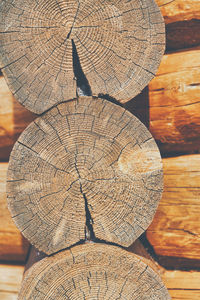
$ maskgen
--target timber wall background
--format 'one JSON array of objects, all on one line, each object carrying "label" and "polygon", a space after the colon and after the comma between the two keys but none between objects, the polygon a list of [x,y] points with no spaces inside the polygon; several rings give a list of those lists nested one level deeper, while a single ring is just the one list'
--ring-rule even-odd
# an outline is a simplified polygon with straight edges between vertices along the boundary
[{"label": "timber wall background", "polygon": [[[162,199],[153,222],[141,239],[147,249],[160,266],[163,279],[173,299],[182,299],[193,300],[200,299],[200,179],[200,61],[200,0],[156,0],[165,18],[167,42],[166,52],[156,76],[142,93],[133,100],[126,104],[126,108],[136,115],[147,125],[158,144],[163,158],[164,168],[164,191]],[[2,75],[0,75],[0,208],[0,300],[6,300],[17,299],[17,293],[22,278],[23,268],[29,248],[29,244],[21,235],[14,225],[7,209],[5,187],[7,164],[10,152],[16,139],[23,130],[36,116],[18,104],[10,92]],[[148,109],[144,108],[148,103]]]}]

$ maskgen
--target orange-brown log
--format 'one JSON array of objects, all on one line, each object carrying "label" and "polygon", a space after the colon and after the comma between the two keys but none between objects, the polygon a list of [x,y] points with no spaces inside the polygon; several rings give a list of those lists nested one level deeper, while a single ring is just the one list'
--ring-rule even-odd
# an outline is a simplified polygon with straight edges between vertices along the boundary
[{"label": "orange-brown log", "polygon": [[165,21],[165,23],[169,23],[187,20],[196,19],[200,19],[200,1],[198,0],[156,0],[156,2],[160,8],[160,9]]},{"label": "orange-brown log", "polygon": [[200,19],[194,19],[187,21],[183,21],[172,23],[166,24],[166,50],[169,51],[173,51],[178,49],[189,48],[194,47],[200,45]]},{"label": "orange-brown log", "polygon": [[24,266],[9,265],[5,265],[1,264],[0,267],[0,299],[3,300],[17,300],[18,291],[19,291],[23,275]]},{"label": "orange-brown log", "polygon": [[200,0],[156,0],[156,1],[160,8],[166,24],[166,51],[172,50],[192,47],[200,45]]},{"label": "orange-brown log", "polygon": [[162,278],[172,298],[172,300],[199,300],[200,298],[200,284],[199,286],[200,278],[200,272],[188,271],[177,271],[179,270],[173,271],[165,270],[163,273]]},{"label": "orange-brown log", "polygon": [[164,193],[156,214],[152,223],[147,231],[147,237],[154,249],[157,255],[179,257],[191,259],[200,259],[200,229],[199,225],[200,205],[199,199],[200,195],[200,172],[199,168],[200,162],[200,155],[196,154],[197,155],[189,155],[163,159],[164,167]]},{"label": "orange-brown log", "polygon": [[0,160],[7,160],[14,143],[20,134],[35,117],[35,115],[26,109],[16,101],[9,89],[7,85],[3,76],[0,76]]},{"label": "orange-brown log", "polygon": [[200,67],[200,48],[195,48],[195,49],[169,54],[164,56],[156,77],[151,82],[149,86],[149,107],[150,131],[159,144],[161,150],[167,152],[177,151],[186,153],[200,150]]},{"label": "orange-brown log", "polygon": [[28,243],[18,230],[13,222],[9,210],[8,212],[6,197],[6,181],[7,163],[1,163],[0,166],[0,208],[1,206],[0,213],[0,260],[9,261],[9,260],[18,261],[25,261],[26,256],[28,251],[29,245]]}]

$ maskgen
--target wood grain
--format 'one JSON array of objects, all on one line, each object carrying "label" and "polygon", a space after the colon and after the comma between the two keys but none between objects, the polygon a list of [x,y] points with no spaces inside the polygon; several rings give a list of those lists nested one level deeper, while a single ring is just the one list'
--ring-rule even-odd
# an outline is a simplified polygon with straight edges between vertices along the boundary
[{"label": "wood grain", "polygon": [[166,23],[169,23],[181,21],[195,19],[200,19],[200,4],[199,0],[156,0],[156,2],[160,8],[163,16]]},{"label": "wood grain", "polygon": [[17,102],[12,94],[9,89],[3,76],[0,76],[0,160],[7,160],[14,143],[17,139],[21,133],[27,126],[35,117],[35,115],[27,110],[21,105]]},{"label": "wood grain", "polygon": [[172,298],[172,300],[199,300],[200,296],[200,284],[199,286],[200,278],[200,272],[196,272],[192,271],[188,272],[184,271],[177,271],[179,270],[173,271],[169,271],[165,270],[162,276],[163,281],[167,287],[170,294]]},{"label": "wood grain", "polygon": [[149,85],[149,96],[150,130],[152,134],[157,141],[162,152],[169,152],[176,151],[189,153],[200,150],[200,103],[199,99],[200,91],[200,48],[196,48],[191,50],[173,53],[164,56],[156,76]]},{"label": "wood grain", "polygon": [[180,257],[192,259],[199,259],[200,255],[200,231],[199,224],[200,206],[199,202],[200,190],[200,183],[199,179],[200,173],[199,169],[200,161],[200,155],[188,155],[184,156],[163,159],[164,169],[164,191],[163,196],[154,219],[147,231],[147,238],[154,248],[156,255]]},{"label": "wood grain", "polygon": [[[200,47],[194,49],[177,52],[170,54],[164,55],[156,77],[149,84],[149,114],[150,130],[163,153],[178,152],[190,153],[200,150],[200,104],[199,100],[200,88]],[[8,106],[8,113],[6,113],[6,105],[2,105],[0,123],[2,128],[1,133],[0,148],[2,152],[3,143],[7,147],[11,147],[11,144],[15,138],[12,128],[17,128],[17,136],[24,128],[35,116],[20,106],[16,110],[16,101],[11,97],[5,85],[2,90],[4,94],[8,93],[8,96],[4,96],[2,104],[6,102],[10,103],[10,109]],[[147,115],[147,109],[148,101],[143,101],[142,97],[148,98],[146,94],[140,95],[137,100],[126,103],[126,107],[134,113],[140,113],[139,117],[144,121],[142,116]],[[133,108],[136,102],[138,102],[137,107]],[[6,121],[8,118],[9,122]]]},{"label": "wood grain", "polygon": [[174,51],[179,49],[195,47],[200,45],[200,19],[191,19],[193,20],[186,21],[182,21],[174,23],[170,23],[166,25],[166,49],[169,53],[169,51]]},{"label": "wood grain", "polygon": [[157,4],[160,6],[161,12],[164,18],[166,26],[166,51],[172,51],[185,48],[194,47],[200,45],[200,4],[199,0],[156,0]]},{"label": "wood grain", "polygon": [[143,3],[139,0],[121,1],[78,1],[73,0],[66,4],[64,0],[57,1],[53,0],[46,2],[42,0],[37,2],[20,0],[14,2],[10,0],[3,0],[1,4],[0,17],[1,21],[0,26],[0,66],[11,90],[19,102],[31,111],[40,114],[59,102],[75,98],[80,91],[82,95],[108,95],[120,101],[130,99],[139,93],[155,75],[165,48],[165,35],[164,22],[159,9],[154,0],[147,0]]},{"label": "wood grain", "polygon": [[91,237],[128,246],[146,229],[152,220],[162,193],[162,165],[160,155],[154,139],[144,125],[135,117],[123,108],[106,100],[89,97],[83,97],[58,105],[37,119],[23,132],[12,151],[9,163],[7,191],[8,191],[8,203],[13,219],[22,232],[36,248],[50,254],[86,238],[88,229]]},{"label": "wood grain", "polygon": [[6,197],[6,181],[7,163],[1,163],[0,166],[0,208],[1,206],[0,215],[0,221],[1,219],[0,226],[0,260],[4,260],[11,261],[9,260],[18,261],[25,261],[29,246],[28,242],[25,240],[13,222],[9,210],[8,212]]},{"label": "wood grain", "polygon": [[2,265],[1,263],[0,268],[0,299],[3,300],[17,300],[18,293],[20,289],[20,287],[22,280],[24,267],[22,266],[6,265]]},{"label": "wood grain", "polygon": [[74,247],[69,250],[48,257],[37,263],[25,273],[25,277],[19,295],[19,300],[24,299],[25,295],[27,300],[37,298],[37,300],[44,299],[121,299],[161,299],[165,300],[170,299],[169,295],[165,287],[160,278],[141,258],[118,247],[102,244],[88,243],[90,244],[81,245]]},{"label": "wood grain", "polygon": [[[200,272],[188,271],[189,272],[183,271],[177,271],[163,270],[162,275],[162,279],[170,294],[173,300],[199,300],[200,294],[200,289],[199,285],[200,279]],[[23,275],[23,271],[24,267],[22,266],[4,265],[0,265],[0,296],[1,300],[17,300],[18,292],[20,288]]]}]

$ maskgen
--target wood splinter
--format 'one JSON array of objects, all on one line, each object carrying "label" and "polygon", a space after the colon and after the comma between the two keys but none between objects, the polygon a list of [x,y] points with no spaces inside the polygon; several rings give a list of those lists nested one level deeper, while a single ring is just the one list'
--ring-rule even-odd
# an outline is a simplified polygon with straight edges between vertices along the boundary
[{"label": "wood splinter", "polygon": [[123,108],[106,100],[90,97],[84,97],[57,105],[30,124],[17,141],[11,154],[8,170],[7,187],[8,204],[14,221],[25,237],[38,249],[48,254],[58,251],[88,238],[94,240],[101,240],[118,244],[127,247],[144,232],[152,220],[162,193],[162,166],[160,154],[153,138],[144,125],[134,116]]}]

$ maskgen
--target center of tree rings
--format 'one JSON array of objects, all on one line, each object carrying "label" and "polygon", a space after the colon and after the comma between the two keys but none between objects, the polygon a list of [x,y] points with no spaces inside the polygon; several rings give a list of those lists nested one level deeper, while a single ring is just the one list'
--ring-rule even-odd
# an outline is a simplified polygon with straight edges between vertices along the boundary
[{"label": "center of tree rings", "polygon": [[148,227],[152,220],[162,193],[162,166],[159,151],[151,135],[144,125],[134,116],[121,107],[105,100],[89,97],[84,97],[57,105],[30,124],[17,141],[11,154],[8,171],[8,181],[7,186],[9,207],[14,221],[27,239],[37,248],[49,254],[70,246],[88,237],[95,240],[102,240],[128,246]]}]

